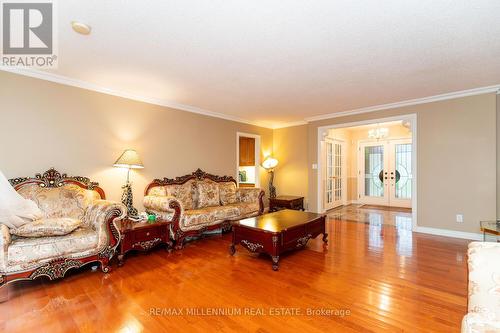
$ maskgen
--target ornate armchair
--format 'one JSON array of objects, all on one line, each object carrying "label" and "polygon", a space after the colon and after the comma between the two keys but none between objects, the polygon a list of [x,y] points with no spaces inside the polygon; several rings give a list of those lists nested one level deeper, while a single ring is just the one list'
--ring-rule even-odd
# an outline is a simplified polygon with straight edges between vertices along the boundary
[{"label": "ornate armchair", "polygon": [[154,214],[161,219],[173,220],[171,234],[176,244],[175,249],[181,249],[186,238],[199,236],[206,232],[218,229],[228,232],[231,228],[231,221],[239,220],[248,217],[262,214],[264,210],[263,198],[266,192],[258,188],[237,188],[236,180],[232,177],[211,175],[199,169],[191,174],[173,179],[164,178],[163,180],[156,179],[146,187],[143,205],[148,213]]},{"label": "ornate armchair", "polygon": [[53,168],[42,174],[38,174],[33,178],[16,178],[10,180],[11,185],[24,197],[35,201],[43,213],[45,218],[70,218],[82,220],[83,225],[69,234],[62,236],[40,237],[29,238],[13,236],[5,225],[0,225],[0,286],[18,280],[32,280],[41,276],[46,276],[51,280],[63,277],[67,271],[73,268],[79,268],[88,263],[99,262],[104,273],[110,272],[109,261],[113,256],[120,239],[120,233],[116,226],[115,221],[124,217],[126,209],[122,204],[105,200],[105,193],[97,184],[84,177],[69,177],[65,174],[61,174]]}]

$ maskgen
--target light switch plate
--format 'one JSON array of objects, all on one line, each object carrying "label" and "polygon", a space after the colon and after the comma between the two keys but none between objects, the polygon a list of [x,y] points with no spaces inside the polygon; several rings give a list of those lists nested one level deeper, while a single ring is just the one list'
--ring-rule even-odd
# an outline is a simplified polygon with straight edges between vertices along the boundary
[{"label": "light switch plate", "polygon": [[463,214],[457,214],[456,217],[456,222],[459,223],[463,223]]},{"label": "light switch plate", "polygon": [[312,169],[316,170],[317,168],[318,170],[318,164],[314,163],[313,165],[312,163]]}]

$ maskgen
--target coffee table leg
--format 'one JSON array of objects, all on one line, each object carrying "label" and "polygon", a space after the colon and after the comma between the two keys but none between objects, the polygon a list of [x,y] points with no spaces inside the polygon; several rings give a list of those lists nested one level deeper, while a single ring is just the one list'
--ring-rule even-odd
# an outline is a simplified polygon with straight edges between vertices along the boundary
[{"label": "coffee table leg", "polygon": [[329,243],[328,242],[328,233],[324,232],[326,233],[323,233],[323,237],[322,239],[325,244]]},{"label": "coffee table leg", "polygon": [[117,258],[118,258],[118,265],[119,267],[123,266],[124,262],[124,256],[123,254],[119,254]]},{"label": "coffee table leg", "polygon": [[272,256],[272,268],[275,272],[276,271],[279,269],[279,256]]}]

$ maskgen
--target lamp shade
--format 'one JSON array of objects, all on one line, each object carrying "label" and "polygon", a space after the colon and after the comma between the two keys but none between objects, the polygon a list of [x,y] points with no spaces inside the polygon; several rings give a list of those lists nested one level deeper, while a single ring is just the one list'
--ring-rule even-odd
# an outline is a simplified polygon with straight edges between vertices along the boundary
[{"label": "lamp shade", "polygon": [[278,160],[270,156],[263,161],[262,166],[263,167],[268,170],[271,169],[275,168],[278,164]]},{"label": "lamp shade", "polygon": [[133,168],[135,169],[144,168],[144,166],[138,154],[135,150],[130,149],[126,149],[116,161],[113,166],[115,167],[128,168]]}]

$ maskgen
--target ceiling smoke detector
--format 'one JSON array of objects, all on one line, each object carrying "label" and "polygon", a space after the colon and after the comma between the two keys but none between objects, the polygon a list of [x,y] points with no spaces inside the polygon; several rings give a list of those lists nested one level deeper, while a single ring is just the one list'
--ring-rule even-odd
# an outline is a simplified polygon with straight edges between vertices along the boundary
[{"label": "ceiling smoke detector", "polygon": [[71,25],[74,31],[80,34],[85,35],[89,35],[91,31],[91,27],[88,25],[80,22],[74,21],[73,22],[72,20]]}]

